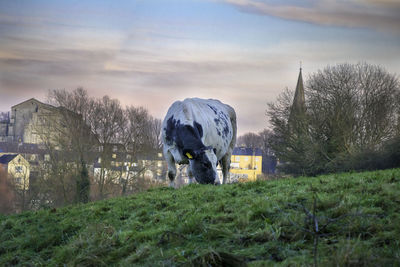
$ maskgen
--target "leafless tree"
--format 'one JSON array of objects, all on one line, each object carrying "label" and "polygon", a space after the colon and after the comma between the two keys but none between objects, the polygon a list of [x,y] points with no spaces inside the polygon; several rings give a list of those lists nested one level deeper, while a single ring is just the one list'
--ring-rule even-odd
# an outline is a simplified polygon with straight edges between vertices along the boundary
[{"label": "leafless tree", "polygon": [[[64,90],[50,90],[48,96],[48,101],[51,105],[47,106],[38,116],[37,120],[34,124],[34,131],[39,137],[42,146],[45,150],[44,160],[40,161],[40,177],[37,182],[40,184],[37,199],[41,199],[46,203],[52,205],[59,206],[74,202],[80,199],[88,200],[89,180],[82,181],[82,171],[88,166],[85,166],[93,161],[93,148],[99,143],[91,130],[95,104],[84,89],[79,88],[71,92]],[[82,193],[87,195],[81,197]]]},{"label": "leafless tree", "polygon": [[312,131],[318,139],[328,144],[327,153],[345,152],[350,154],[363,149],[376,149],[386,140],[392,137],[396,131],[398,120],[398,114],[396,114],[398,107],[399,82],[394,75],[390,74],[381,67],[364,63],[355,65],[349,64],[342,64],[327,68],[312,75],[308,81],[306,93],[308,100],[308,107],[312,126]]},{"label": "leafless tree", "polygon": [[131,106],[126,108],[125,113],[127,121],[126,127],[124,133],[124,142],[129,158],[129,164],[127,168],[126,176],[122,180],[122,194],[125,194],[129,191],[127,187],[132,187],[132,185],[149,167],[148,162],[143,158],[150,157],[157,153],[161,146],[160,136],[161,130],[161,120],[153,118],[149,113],[148,110],[143,107],[135,107]]},{"label": "leafless tree", "polygon": [[250,132],[238,137],[237,141],[237,145],[239,146],[243,146],[251,148],[261,148],[262,144],[262,141],[261,136],[255,133]]},{"label": "leafless tree", "polygon": [[290,108],[292,103],[292,94],[287,90],[281,95],[275,103],[269,103],[267,112],[273,131],[270,142],[275,152],[279,158],[292,166],[291,172],[296,169],[309,174],[314,174],[322,171],[339,156],[352,155],[359,153],[364,150],[374,151],[380,148],[384,142],[399,134],[399,116],[400,104],[399,100],[400,84],[397,78],[381,67],[364,63],[358,64],[341,64],[334,66],[329,66],[311,75],[306,84],[305,89],[307,113],[292,120],[293,124],[289,123]]},{"label": "leafless tree", "polygon": [[15,196],[14,191],[14,187],[12,183],[10,178],[8,176],[6,171],[2,168],[0,168],[0,213],[4,214],[11,213],[15,211],[14,204]]},{"label": "leafless tree", "polygon": [[114,151],[114,146],[123,140],[126,123],[126,118],[120,103],[117,99],[112,99],[106,95],[104,97],[95,101],[95,106],[92,125],[93,132],[95,133],[99,141],[100,167],[100,175],[96,180],[98,185],[100,198],[106,197],[105,186],[108,184],[116,182],[115,175],[106,175],[112,173],[106,171],[111,168],[111,163],[114,161],[112,157]]},{"label": "leafless tree", "polygon": [[[121,185],[123,193],[135,176],[142,175],[147,168],[140,157],[159,150],[161,146],[160,136],[161,120],[152,117],[144,107],[128,107],[124,109],[118,100],[106,96],[97,99],[90,97],[84,89],[79,88],[71,92],[63,90],[52,90],[49,94],[49,111],[41,117],[36,130],[48,154],[47,160],[42,162],[42,169],[46,171],[41,175],[50,187],[44,186],[50,195],[57,195],[52,192],[59,191],[58,195],[53,198],[58,205],[70,202],[74,199],[87,200],[88,196],[79,197],[83,191],[88,195],[87,187],[89,183],[87,165],[95,162],[101,167],[91,181],[93,188],[92,196],[96,199],[102,199],[115,194],[116,188]],[[70,195],[74,193],[77,197],[71,199]],[[120,157],[126,154],[126,159]]]},{"label": "leafless tree", "polygon": [[272,155],[273,153],[273,152],[270,147],[270,140],[272,135],[272,131],[267,129],[261,130],[258,134],[260,138],[260,149],[267,155]]}]

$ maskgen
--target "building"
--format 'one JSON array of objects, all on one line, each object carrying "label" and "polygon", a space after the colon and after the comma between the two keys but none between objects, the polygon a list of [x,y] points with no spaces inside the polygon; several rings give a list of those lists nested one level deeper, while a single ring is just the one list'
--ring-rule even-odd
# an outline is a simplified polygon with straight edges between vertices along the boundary
[{"label": "building", "polygon": [[161,152],[155,153],[137,155],[137,159],[133,158],[131,153],[114,150],[111,155],[111,158],[105,161],[99,156],[94,164],[93,171],[94,178],[97,180],[103,175],[108,177],[107,179],[114,181],[115,183],[119,183],[121,179],[126,179],[126,177],[130,177],[130,178],[139,176],[151,180],[164,180],[166,176],[167,168],[166,162],[164,160]]},{"label": "building", "polygon": [[[251,148],[239,147],[235,147],[231,156],[230,172],[228,180],[226,182],[228,183],[242,181],[253,181],[257,180],[258,176],[262,174],[262,168],[263,160],[262,153],[261,149],[257,148],[253,149]],[[175,179],[175,185],[187,184],[189,180],[187,175],[187,171],[188,165],[180,165],[177,169],[177,175]],[[217,173],[220,184],[223,180],[222,168],[219,164],[217,168]]]},{"label": "building", "polygon": [[10,115],[7,119],[0,122],[0,142],[12,142],[25,143],[38,144],[42,143],[40,135],[49,131],[46,127],[47,122],[55,121],[55,118],[60,118],[60,108],[55,107],[41,102],[33,98],[30,99],[11,107]]},{"label": "building", "polygon": [[230,181],[241,180],[247,180],[252,181],[256,180],[258,176],[262,174],[262,151],[258,148],[254,148],[236,147],[233,151],[231,158]]},{"label": "building", "polygon": [[0,157],[0,165],[7,173],[7,174],[13,178],[16,186],[20,189],[24,190],[28,190],[29,188],[30,165],[28,161],[24,159],[21,154],[2,154]]}]

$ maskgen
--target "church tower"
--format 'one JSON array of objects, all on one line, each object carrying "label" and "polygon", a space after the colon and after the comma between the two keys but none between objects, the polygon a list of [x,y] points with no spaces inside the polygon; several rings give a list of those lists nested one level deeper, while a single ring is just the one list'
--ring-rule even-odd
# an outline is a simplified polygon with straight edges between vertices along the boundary
[{"label": "church tower", "polygon": [[304,88],[302,74],[302,69],[300,66],[300,70],[298,78],[297,84],[293,101],[289,117],[289,123],[294,123],[294,121],[296,121],[300,118],[305,116],[306,109],[305,100]]}]

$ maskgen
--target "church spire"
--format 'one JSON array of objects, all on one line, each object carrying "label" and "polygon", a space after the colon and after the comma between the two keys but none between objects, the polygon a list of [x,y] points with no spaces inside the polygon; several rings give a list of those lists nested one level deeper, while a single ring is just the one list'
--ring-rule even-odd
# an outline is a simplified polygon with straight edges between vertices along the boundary
[{"label": "church spire", "polygon": [[303,81],[302,74],[302,69],[300,66],[300,68],[296,89],[292,106],[292,110],[295,112],[304,113],[305,111],[305,98]]},{"label": "church spire", "polygon": [[303,84],[302,72],[301,61],[300,63],[300,69],[297,83],[294,97],[293,101],[289,118],[289,121],[293,120],[295,116],[296,117],[305,115],[306,108],[305,103],[304,85]]}]

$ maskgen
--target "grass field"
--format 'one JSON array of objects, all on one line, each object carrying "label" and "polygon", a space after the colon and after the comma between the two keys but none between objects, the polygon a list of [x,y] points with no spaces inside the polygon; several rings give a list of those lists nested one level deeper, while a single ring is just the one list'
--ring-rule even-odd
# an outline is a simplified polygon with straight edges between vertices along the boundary
[{"label": "grass field", "polygon": [[16,265],[47,266],[180,266],[273,266],[277,265],[288,266],[395,266],[400,264],[400,169],[371,172],[334,174],[316,177],[304,177],[217,186],[191,185],[179,189],[159,188],[135,195],[87,204],[0,217],[0,266]]}]

